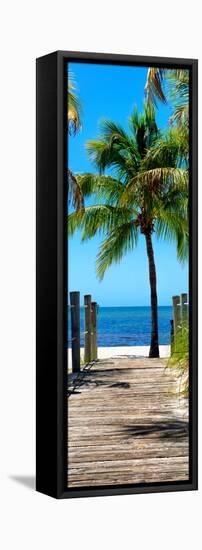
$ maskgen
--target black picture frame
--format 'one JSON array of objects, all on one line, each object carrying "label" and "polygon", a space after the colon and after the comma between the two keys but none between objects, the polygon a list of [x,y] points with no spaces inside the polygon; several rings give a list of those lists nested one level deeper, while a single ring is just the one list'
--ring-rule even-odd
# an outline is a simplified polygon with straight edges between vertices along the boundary
[{"label": "black picture frame", "polygon": [[[37,253],[36,259],[37,263],[36,276],[37,295],[36,336],[37,341],[36,358],[36,490],[56,498],[81,497],[190,490],[196,490],[198,486],[198,375],[197,367],[198,291],[197,264],[198,260],[197,245],[197,216],[198,200],[197,196],[198,172],[198,61],[194,59],[182,59],[129,55],[57,51],[36,60],[36,96],[37,102],[36,125],[36,183],[37,231],[36,235]],[[134,65],[170,68],[189,68],[191,77],[190,90],[190,170],[191,174],[190,191],[190,227],[191,239],[189,267],[190,287],[190,355],[191,359],[190,380],[191,389],[189,398],[190,416],[190,480],[186,482],[153,483],[145,485],[102,487],[83,489],[65,489],[66,481],[66,467],[67,433],[66,424],[67,414],[66,391],[66,350],[65,346],[66,332],[67,280],[66,206],[67,202],[65,178],[65,169],[67,162],[67,150],[65,138],[66,118],[66,100],[65,65],[68,61],[125,65]]]}]

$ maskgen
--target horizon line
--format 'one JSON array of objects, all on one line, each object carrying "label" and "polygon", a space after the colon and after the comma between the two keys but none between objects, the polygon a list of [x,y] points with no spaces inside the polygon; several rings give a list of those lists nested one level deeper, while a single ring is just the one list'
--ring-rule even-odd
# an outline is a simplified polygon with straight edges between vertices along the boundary
[{"label": "horizon line", "polygon": [[[137,307],[143,308],[141,307],[147,307],[151,308],[151,305],[120,305],[109,305],[105,306],[101,305],[97,302],[97,305],[100,307],[106,307],[115,308],[126,307],[130,308]],[[172,307],[172,304],[162,304],[157,306],[158,308],[161,307]],[[80,307],[84,307],[84,305],[80,305]],[[70,304],[68,304],[68,307],[70,307]]]}]

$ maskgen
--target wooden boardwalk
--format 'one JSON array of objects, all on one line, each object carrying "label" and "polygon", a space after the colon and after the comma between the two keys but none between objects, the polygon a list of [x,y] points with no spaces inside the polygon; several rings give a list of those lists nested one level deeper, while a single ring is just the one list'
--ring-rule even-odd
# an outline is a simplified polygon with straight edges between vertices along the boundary
[{"label": "wooden boardwalk", "polygon": [[80,374],[77,382],[69,386],[68,411],[68,470],[67,483],[68,487],[76,487],[129,484],[183,480],[188,480],[189,473],[188,456],[188,433],[187,404],[185,399],[180,399],[176,394],[177,379],[170,369],[165,369],[165,359],[133,358],[127,358],[101,360]]}]

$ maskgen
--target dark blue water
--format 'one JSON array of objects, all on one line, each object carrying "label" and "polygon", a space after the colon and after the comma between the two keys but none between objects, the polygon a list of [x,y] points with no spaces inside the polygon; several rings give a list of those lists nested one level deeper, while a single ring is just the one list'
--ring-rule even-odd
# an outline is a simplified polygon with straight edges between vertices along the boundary
[{"label": "dark blue water", "polygon": [[[133,346],[150,345],[151,325],[151,312],[150,307],[99,307],[97,320],[98,328],[98,346],[101,347],[124,346]],[[164,345],[170,343],[170,320],[172,317],[172,307],[166,306],[162,306],[158,308],[159,334],[159,344]],[[84,332],[84,308],[81,308],[81,347],[83,347],[84,341],[84,337],[82,333]],[[70,312],[68,309],[68,347],[71,347],[71,331]]]}]

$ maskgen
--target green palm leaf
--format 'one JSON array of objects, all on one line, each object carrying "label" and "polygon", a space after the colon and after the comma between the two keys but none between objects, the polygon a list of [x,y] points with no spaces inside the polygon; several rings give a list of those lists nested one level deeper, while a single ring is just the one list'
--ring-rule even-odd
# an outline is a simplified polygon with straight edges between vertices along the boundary
[{"label": "green palm leaf", "polygon": [[165,73],[165,69],[155,68],[149,68],[148,71],[147,75],[147,79],[145,87],[145,94],[148,102],[150,102],[155,105],[157,106],[157,102],[158,100],[164,102],[162,103],[166,103],[166,98],[163,89],[163,82]]},{"label": "green palm leaf", "polygon": [[141,172],[130,180],[123,193],[120,201],[122,205],[131,204],[134,202],[137,206],[138,201],[141,206],[145,207],[145,198],[148,198],[149,202],[154,197],[161,194],[161,200],[163,202],[166,189],[171,188],[181,189],[185,194],[187,190],[188,178],[188,171],[183,169],[170,167],[172,168],[156,168]]},{"label": "green palm leaf", "polygon": [[119,125],[107,120],[103,120],[100,126],[101,135],[99,141],[91,140],[87,142],[86,147],[90,159],[102,173],[108,166],[116,169],[119,178],[128,178],[128,174],[131,174],[138,170],[139,161],[140,159],[137,146],[135,142]]},{"label": "green palm leaf", "polygon": [[184,69],[176,69],[168,70],[170,69],[149,68],[147,75],[147,81],[145,87],[145,93],[148,104],[151,103],[156,106],[158,105],[158,101],[165,103],[167,101],[167,97],[171,101],[173,108],[173,113],[170,120],[171,123],[175,123],[180,126],[186,126],[188,130],[189,110],[189,71]]},{"label": "green palm leaf", "polygon": [[183,129],[175,128],[170,129],[167,133],[163,135],[158,139],[156,141],[154,145],[148,150],[143,162],[142,167],[147,170],[152,168],[163,167],[170,167],[180,168],[183,164],[188,166],[189,156],[189,145],[187,137],[187,133]]},{"label": "green palm leaf", "polygon": [[188,255],[189,240],[188,235],[188,223],[187,218],[186,211],[180,213],[169,211],[165,209],[161,209],[159,212],[158,218],[155,225],[156,236],[165,240],[169,241],[175,241],[177,245],[177,254],[179,261],[183,262],[187,259]]},{"label": "green palm leaf", "polygon": [[95,195],[97,199],[105,200],[110,203],[116,203],[120,198],[122,194],[123,190],[123,185],[120,180],[111,177],[111,176],[91,174],[91,173],[85,174],[76,176],[81,189],[82,193],[84,197],[88,197],[92,195]]},{"label": "green palm leaf", "polygon": [[67,173],[68,185],[68,196],[69,202],[71,202],[73,207],[77,210],[84,208],[84,200],[82,191],[81,186],[77,178],[69,168]]},{"label": "green palm leaf", "polygon": [[81,237],[82,241],[87,240],[97,234],[103,233],[105,234],[109,233],[114,230],[120,225],[132,220],[137,213],[134,209],[126,207],[115,207],[111,205],[98,205],[90,206],[82,210],[73,213],[68,216],[68,230],[69,236],[73,235],[75,231],[79,229],[83,232]]},{"label": "green palm leaf", "polygon": [[99,279],[102,280],[106,271],[111,265],[113,262],[118,263],[120,262],[122,258],[127,252],[132,251],[134,247],[137,243],[138,237],[138,229],[133,220],[129,222],[123,223],[114,229],[101,245],[99,253],[97,257],[96,270]]},{"label": "green palm leaf", "polygon": [[77,95],[76,94],[76,87],[74,81],[73,75],[70,73],[68,80],[67,87],[67,108],[68,128],[69,134],[75,134],[81,127],[81,103]]}]

